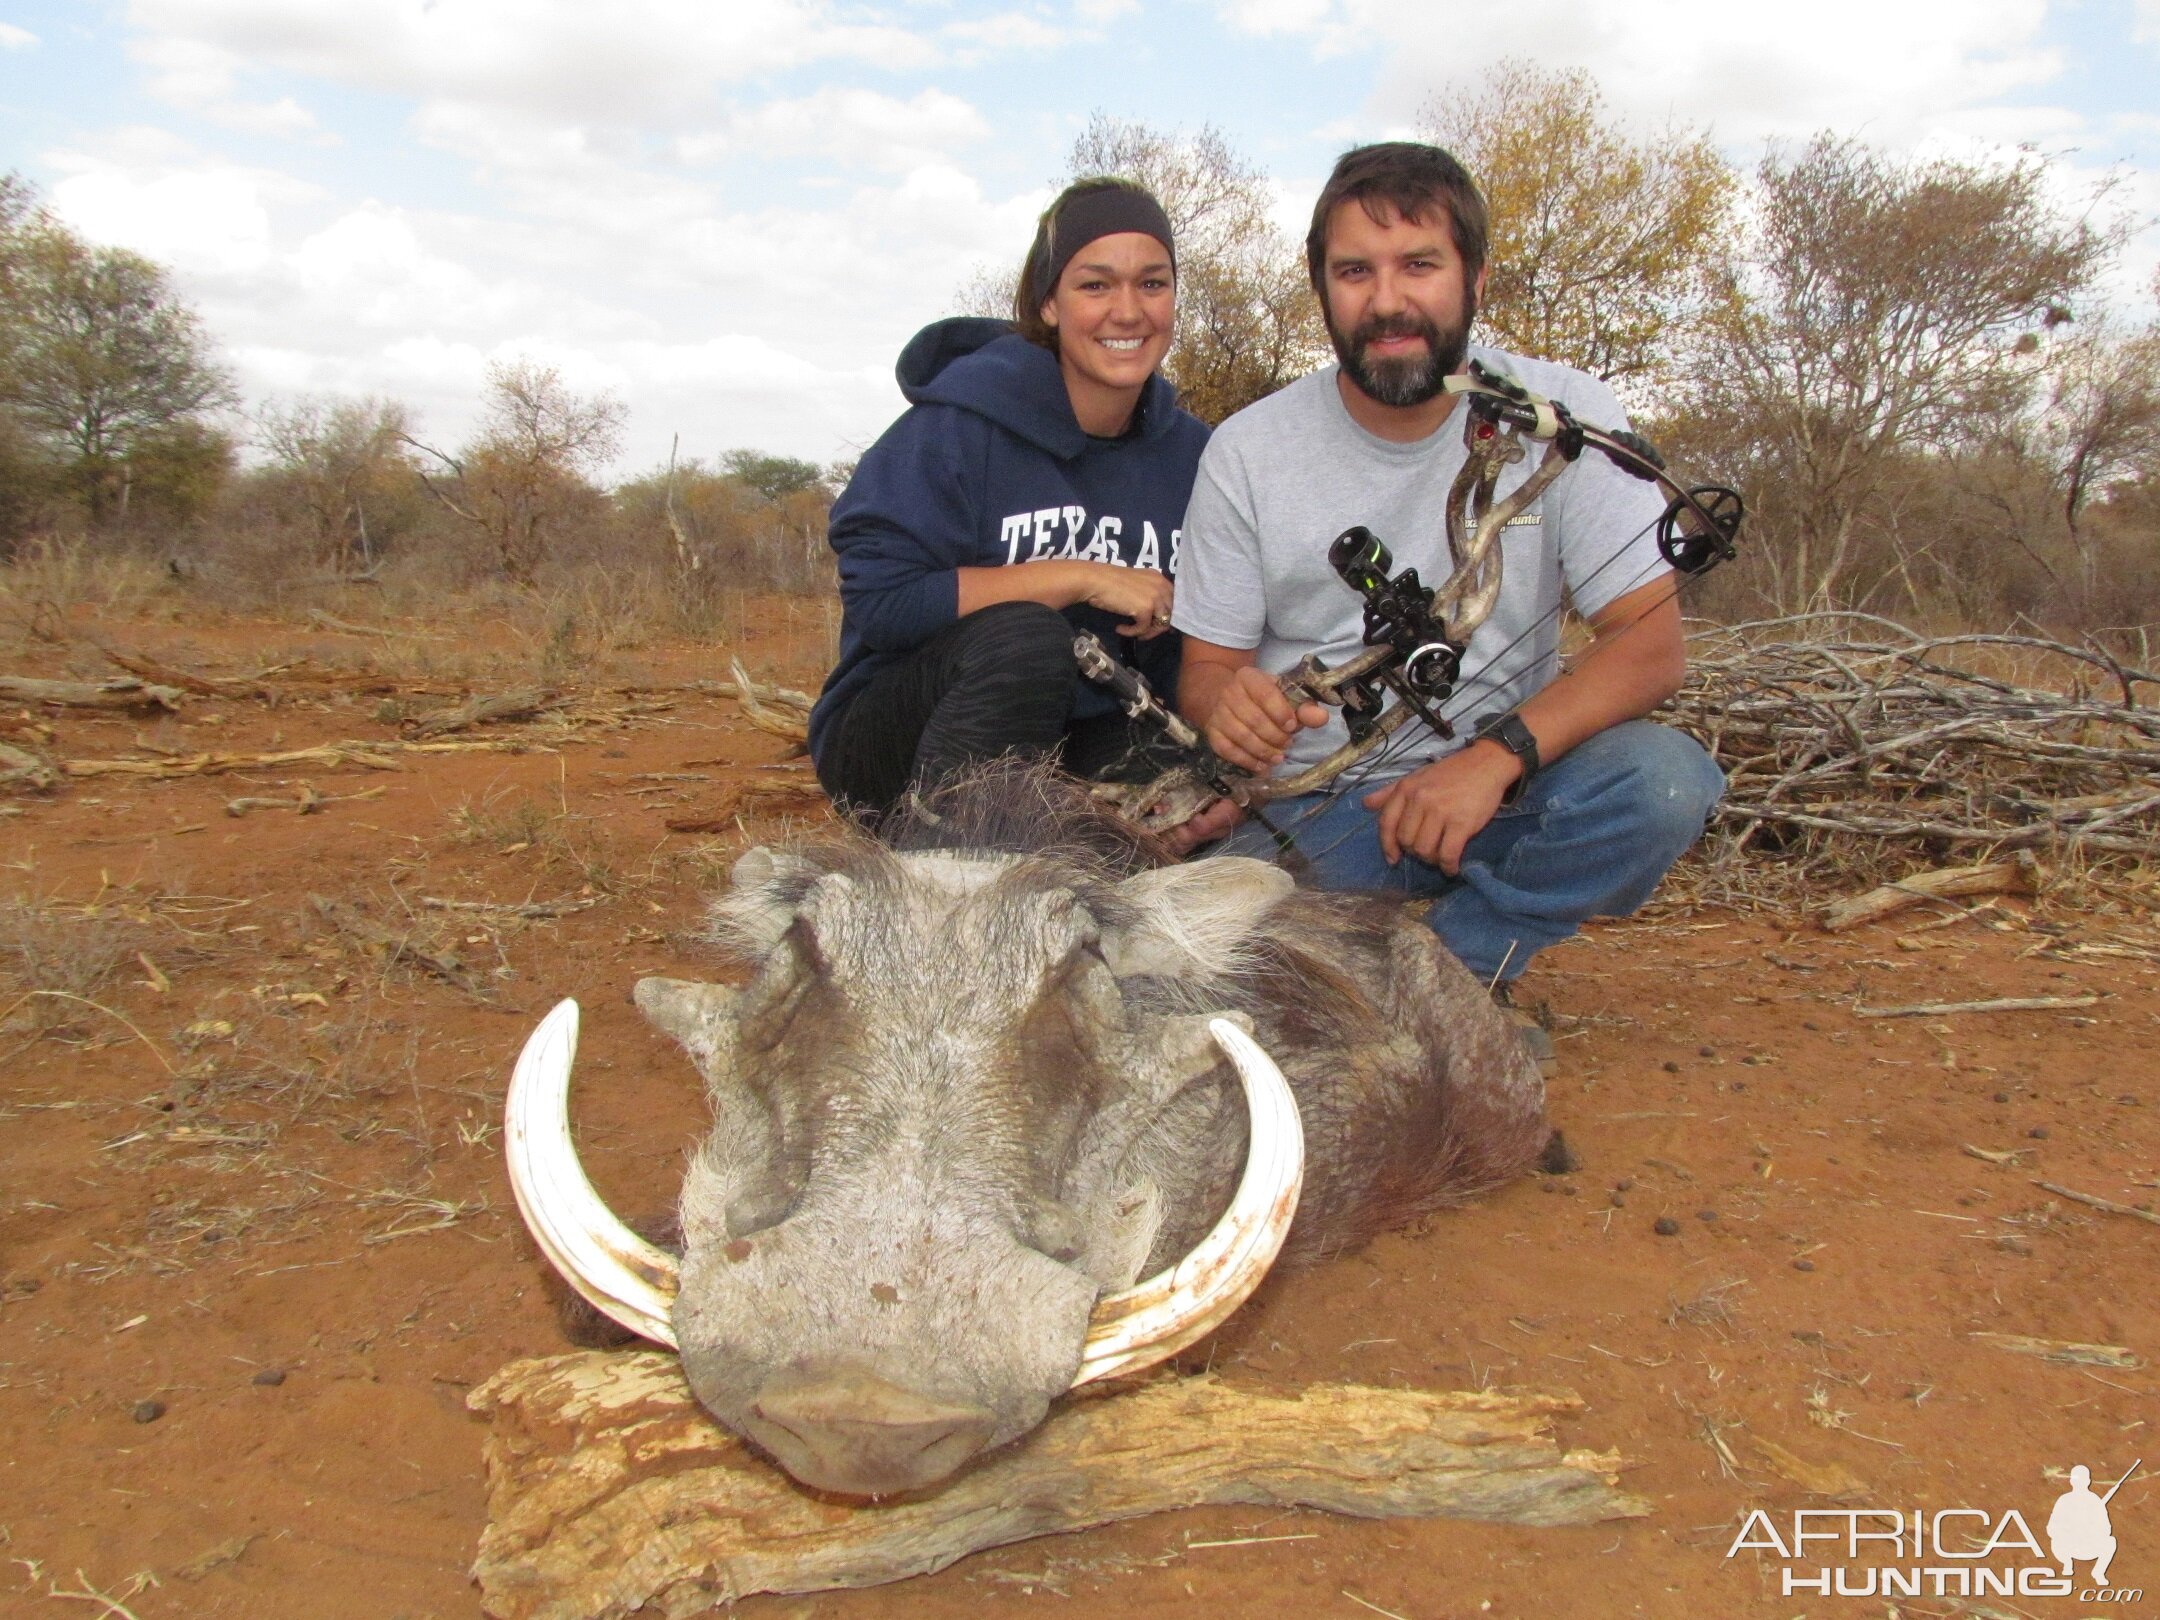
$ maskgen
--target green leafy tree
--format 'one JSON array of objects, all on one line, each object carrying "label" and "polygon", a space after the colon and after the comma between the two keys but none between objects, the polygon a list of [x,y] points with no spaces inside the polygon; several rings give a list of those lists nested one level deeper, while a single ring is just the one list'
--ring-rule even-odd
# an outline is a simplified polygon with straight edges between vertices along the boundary
[{"label": "green leafy tree", "polygon": [[727,475],[768,502],[775,502],[806,491],[824,491],[825,470],[814,462],[748,449],[733,449],[721,456],[721,467]]},{"label": "green leafy tree", "polygon": [[1608,380],[1655,375],[1665,368],[1674,334],[1698,311],[1730,219],[1737,182],[1706,134],[1674,128],[1638,141],[1614,128],[1595,78],[1581,70],[1549,71],[1514,58],[1500,63],[1476,92],[1433,100],[1423,111],[1421,133],[1454,152],[1479,182],[1491,217],[1488,288],[1480,319],[1494,340],[1515,352],[1566,363]]},{"label": "green leafy tree", "polygon": [[[163,267],[127,250],[94,246],[40,215],[12,229],[5,273],[10,311],[0,391],[19,426],[53,455],[65,486],[79,498],[96,527],[125,518],[139,482],[172,490],[212,485],[230,458],[230,440],[209,428],[206,418],[236,402],[229,376],[215,360],[198,316],[180,299]],[[154,459],[159,479],[142,479]]]}]

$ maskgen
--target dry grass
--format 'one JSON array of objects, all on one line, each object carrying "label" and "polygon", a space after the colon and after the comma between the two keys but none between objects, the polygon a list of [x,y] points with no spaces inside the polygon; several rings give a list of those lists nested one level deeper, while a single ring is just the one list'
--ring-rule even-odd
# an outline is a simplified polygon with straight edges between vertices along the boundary
[{"label": "dry grass", "polygon": [[0,641],[18,648],[31,643],[56,643],[66,640],[70,620],[80,612],[138,616],[156,604],[178,605],[182,585],[159,560],[139,552],[98,547],[83,540],[40,539],[27,542],[12,561],[0,569]]},{"label": "dry grass", "polygon": [[89,1014],[86,1008],[145,947],[148,933],[137,923],[103,908],[70,908],[18,900],[0,901],[0,1031],[30,1031],[33,1037],[81,1024]]}]

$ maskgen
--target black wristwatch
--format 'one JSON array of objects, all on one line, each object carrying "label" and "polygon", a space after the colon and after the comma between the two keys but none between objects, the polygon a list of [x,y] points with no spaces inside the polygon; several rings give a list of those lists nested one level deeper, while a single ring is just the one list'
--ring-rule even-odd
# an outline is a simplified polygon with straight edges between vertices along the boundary
[{"label": "black wristwatch", "polygon": [[1532,776],[1540,769],[1541,763],[1537,740],[1516,712],[1510,711],[1483,715],[1476,723],[1473,740],[1492,740],[1516,756],[1521,765],[1521,774],[1504,794],[1502,802],[1506,806],[1515,802]]}]

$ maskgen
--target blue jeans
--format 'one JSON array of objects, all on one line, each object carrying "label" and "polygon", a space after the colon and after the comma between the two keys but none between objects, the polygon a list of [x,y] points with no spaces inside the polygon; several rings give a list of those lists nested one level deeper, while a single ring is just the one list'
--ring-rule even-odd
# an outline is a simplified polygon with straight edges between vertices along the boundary
[{"label": "blue jeans", "polygon": [[[1505,806],[1466,845],[1459,878],[1409,855],[1391,867],[1381,853],[1377,816],[1360,803],[1365,789],[1284,800],[1268,809],[1269,820],[1293,836],[1320,887],[1434,898],[1425,918],[1446,946],[1483,982],[1516,978],[1538,950],[1568,938],[1588,916],[1630,914],[1647,900],[1669,867],[1696,841],[1724,788],[1724,776],[1704,749],[1684,733],[1640,719],[1615,726],[1585,741],[1534,775],[1514,805]],[[1266,830],[1249,820],[1209,852],[1272,858],[1276,849]]]}]

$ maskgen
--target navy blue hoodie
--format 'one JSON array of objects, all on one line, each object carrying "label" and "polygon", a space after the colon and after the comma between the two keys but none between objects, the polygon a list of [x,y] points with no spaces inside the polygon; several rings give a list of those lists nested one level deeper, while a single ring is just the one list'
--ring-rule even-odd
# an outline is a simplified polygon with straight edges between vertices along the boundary
[{"label": "navy blue hoodie", "polygon": [[[1129,433],[1113,440],[1088,437],[1075,419],[1056,356],[1016,334],[1006,322],[958,317],[927,326],[902,351],[896,374],[911,406],[864,455],[831,514],[829,538],[837,555],[844,612],[839,657],[811,716],[808,742],[817,756],[834,718],[876,673],[956,621],[958,567],[1007,565],[1045,558],[1100,560],[1175,574],[1182,520],[1209,429],[1175,404],[1175,390],[1159,375],[1149,378]],[[1118,638],[1119,617],[1083,604],[1063,610],[1076,629],[1091,629],[1168,700],[1174,692],[1179,637],[1171,632],[1143,642]],[[1109,713],[1115,700],[1086,682],[1078,682],[1075,719]]]}]

